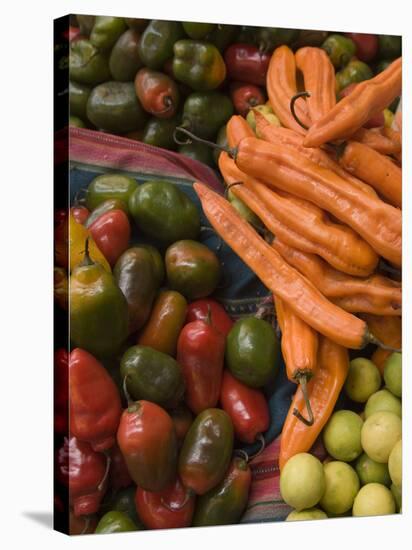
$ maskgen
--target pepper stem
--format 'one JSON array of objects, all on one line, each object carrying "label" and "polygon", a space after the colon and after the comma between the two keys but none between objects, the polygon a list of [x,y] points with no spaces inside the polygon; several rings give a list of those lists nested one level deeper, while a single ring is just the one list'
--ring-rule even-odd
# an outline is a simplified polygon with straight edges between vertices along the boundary
[{"label": "pepper stem", "polygon": [[123,380],[122,387],[123,391],[127,401],[129,408],[133,403],[134,405],[134,401],[131,397],[129,392],[128,391],[127,386],[127,382],[128,374],[126,374]]},{"label": "pepper stem", "polygon": [[106,467],[105,472],[102,479],[97,487],[97,489],[99,492],[103,490],[104,486],[105,483],[109,473],[111,462],[111,458],[109,453],[107,452],[109,451],[104,451],[104,453],[106,457]]},{"label": "pepper stem", "polygon": [[365,339],[368,343],[371,343],[376,345],[382,349],[388,351],[396,352],[400,353],[402,352],[402,348],[395,348],[382,342],[367,329]]},{"label": "pepper stem", "polygon": [[[174,140],[177,144],[182,145],[190,144],[193,140],[197,142],[202,143],[210,147],[227,153],[231,158],[236,159],[237,149],[223,146],[197,136],[182,126],[179,126],[174,130],[173,135]],[[178,131],[188,136],[190,139],[185,142],[180,141],[177,137]]]},{"label": "pepper stem", "polygon": [[264,450],[266,446],[266,443],[264,437],[262,433],[259,433],[256,437],[255,441],[260,443],[260,447],[257,452],[251,455],[250,455],[245,451],[242,449],[235,449],[234,454],[236,454],[242,456],[247,463],[261,454]]},{"label": "pepper stem", "polygon": [[225,198],[228,199],[228,194],[231,188],[238,185],[243,185],[243,182],[241,181],[237,181],[227,185],[225,189],[224,194]]},{"label": "pepper stem", "polygon": [[175,504],[169,503],[162,497],[161,496],[161,501],[162,505],[170,511],[175,512],[180,510],[186,505],[190,498],[194,495],[194,491],[191,489],[186,489],[186,492],[183,500],[181,503],[177,503]]},{"label": "pepper stem", "polygon": [[302,97],[309,97],[311,96],[310,92],[306,91],[302,91],[294,95],[291,99],[290,104],[290,108],[292,115],[297,123],[304,129],[307,130],[309,129],[307,125],[306,125],[300,120],[295,111],[295,104],[296,100]]},{"label": "pepper stem", "polygon": [[211,326],[212,326],[212,317],[210,305],[209,303],[207,306],[207,314],[204,322],[208,325]]},{"label": "pepper stem", "polygon": [[302,422],[307,426],[312,426],[314,423],[314,417],[309,398],[307,388],[308,374],[304,374],[297,377],[297,379],[301,388],[305,403],[308,415],[308,419],[303,416],[296,407],[293,411],[293,415],[295,416]]},{"label": "pepper stem", "polygon": [[81,263],[79,264],[82,266],[87,266],[94,265],[94,263],[90,256],[89,251],[89,237],[87,237],[85,243],[84,257]]}]

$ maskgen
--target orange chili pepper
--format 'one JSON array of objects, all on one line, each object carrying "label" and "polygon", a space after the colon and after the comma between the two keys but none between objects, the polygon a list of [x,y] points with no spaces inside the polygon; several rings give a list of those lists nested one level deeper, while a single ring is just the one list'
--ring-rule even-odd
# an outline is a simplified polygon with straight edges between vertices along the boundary
[{"label": "orange chili pepper", "polygon": [[[398,348],[401,348],[402,344],[402,321],[400,317],[391,317],[385,316],[385,317],[367,314],[362,316],[366,321],[378,338],[387,345]],[[379,369],[383,376],[384,365],[391,352],[378,347],[372,355],[371,359]]]},{"label": "orange chili pepper", "polygon": [[389,128],[383,127],[378,128],[359,128],[351,137],[352,140],[357,141],[366,145],[378,152],[385,155],[398,155],[401,151],[401,144],[398,132]]},{"label": "orange chili pepper", "polygon": [[305,409],[305,401],[301,387],[298,387],[293,399],[281,433],[279,460],[279,466],[281,470],[286,462],[293,456],[299,453],[309,451],[331,415],[346,378],[349,367],[349,359],[347,350],[343,347],[326,338],[320,338],[318,356],[318,366],[316,375],[309,383],[307,389],[315,420],[311,426],[307,426],[301,422],[295,414],[295,410],[301,412]]}]

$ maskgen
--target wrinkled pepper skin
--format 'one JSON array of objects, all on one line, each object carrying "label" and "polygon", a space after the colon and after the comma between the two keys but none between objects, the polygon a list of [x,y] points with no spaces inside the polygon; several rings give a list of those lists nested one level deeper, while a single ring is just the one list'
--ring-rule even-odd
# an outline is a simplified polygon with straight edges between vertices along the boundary
[{"label": "wrinkled pepper skin", "polygon": [[99,218],[104,214],[111,211],[116,210],[120,210],[127,214],[128,210],[127,204],[121,199],[108,199],[98,205],[90,214],[84,224],[87,229]]},{"label": "wrinkled pepper skin", "polygon": [[61,435],[67,435],[69,426],[68,421],[69,404],[68,400],[69,392],[68,369],[68,362],[69,358],[67,350],[60,348],[54,352],[54,432]]},{"label": "wrinkled pepper skin", "polygon": [[126,24],[123,18],[108,16],[96,16],[94,24],[89,37],[91,43],[101,51],[110,50],[121,35],[127,28]]},{"label": "wrinkled pepper skin", "polygon": [[233,80],[261,86],[265,86],[266,82],[266,72],[267,74],[270,58],[270,54],[262,52],[255,46],[250,44],[236,43],[229,46],[225,52],[224,57],[229,78]]},{"label": "wrinkled pepper skin", "polygon": [[134,86],[132,82],[107,81],[98,85],[92,90],[87,102],[87,117],[98,129],[113,133],[124,133],[142,129],[147,119],[147,116],[136,96]]},{"label": "wrinkled pepper skin", "polygon": [[139,45],[139,55],[145,66],[155,70],[161,69],[164,63],[173,56],[173,46],[175,42],[184,36],[184,32],[181,23],[172,21],[152,20],[143,32]]},{"label": "wrinkled pepper skin", "polygon": [[249,317],[237,321],[230,332],[227,337],[226,354],[226,363],[233,376],[245,384],[253,388],[258,388],[263,386],[277,373],[277,359],[279,344],[276,338],[274,330],[268,322],[254,317]]},{"label": "wrinkled pepper skin", "polygon": [[220,395],[225,349],[225,337],[211,324],[210,320],[196,320],[186,325],[180,333],[177,348],[177,360],[182,367],[186,387],[185,400],[192,412],[197,415],[206,409],[216,407]]},{"label": "wrinkled pepper skin", "polygon": [[142,346],[147,346],[168,355],[175,357],[176,355],[177,343],[180,332],[184,324],[187,308],[187,301],[179,292],[166,290],[160,292],[153,306],[149,319],[138,338],[138,344]]},{"label": "wrinkled pepper skin", "polygon": [[145,182],[137,188],[130,198],[129,203],[129,209],[138,227],[149,236],[164,244],[168,244],[184,238],[193,239],[197,238],[200,230],[200,221],[198,209],[188,196],[175,185],[166,181],[158,181]]},{"label": "wrinkled pepper skin", "polygon": [[233,105],[227,95],[216,91],[209,91],[207,92],[196,92],[191,94],[187,97],[183,107],[183,126],[200,137],[207,139],[213,138],[222,125],[224,125],[234,113]]},{"label": "wrinkled pepper skin", "polygon": [[270,419],[268,405],[265,396],[260,390],[247,386],[235,378],[229,371],[225,370],[223,374],[220,397],[220,402],[223,409],[231,418],[234,428],[236,438],[242,442],[250,444],[254,443],[259,435],[266,431],[269,427]]},{"label": "wrinkled pepper skin", "polygon": [[187,324],[196,320],[201,320],[206,321],[209,315],[211,324],[214,328],[226,337],[235,323],[233,321],[229,316],[221,304],[213,299],[205,298],[190,303],[187,309],[186,322]]},{"label": "wrinkled pepper skin", "polygon": [[326,39],[322,45],[322,47],[326,52],[335,68],[338,69],[345,67],[350,60],[355,55],[356,49],[356,44],[349,38],[339,34],[331,34]]},{"label": "wrinkled pepper skin", "polygon": [[128,29],[120,36],[111,51],[109,61],[109,66],[111,74],[114,80],[125,82],[133,80],[137,72],[143,65],[138,53],[138,46],[140,39],[140,35],[135,29]]},{"label": "wrinkled pepper skin", "polygon": [[110,466],[109,475],[109,486],[112,491],[116,492],[122,489],[129,487],[133,482],[130,476],[123,456],[116,442],[111,448],[110,453],[111,462]]},{"label": "wrinkled pepper skin", "polygon": [[166,271],[169,287],[180,292],[189,300],[203,298],[213,293],[219,282],[221,275],[221,268],[220,263],[215,253],[203,244],[192,240],[179,240],[170,246],[167,250],[165,256]]},{"label": "wrinkled pepper skin", "polygon": [[191,40],[179,40],[174,45],[174,49],[173,72],[176,79],[197,91],[207,91],[216,89],[224,80],[226,75],[226,68],[225,63],[219,51],[213,44]]},{"label": "wrinkled pepper skin", "polygon": [[103,453],[99,453],[93,450],[89,443],[81,441],[74,437],[65,438],[63,447],[58,450],[57,461],[57,479],[69,488],[69,500],[76,517],[93,514],[98,511],[106,490],[107,482],[106,469],[107,459]]},{"label": "wrinkled pepper skin", "polygon": [[95,534],[106,534],[124,532],[134,531],[138,529],[135,524],[128,515],[123,512],[119,511],[110,511],[103,515],[100,520],[95,530]]},{"label": "wrinkled pepper skin", "polygon": [[152,257],[149,251],[138,247],[133,247],[125,251],[118,260],[114,268],[114,274],[117,284],[125,297],[128,305],[128,331],[130,334],[141,328],[149,318],[153,302],[158,286],[155,274],[155,270]]},{"label": "wrinkled pepper skin", "polygon": [[70,43],[69,69],[70,79],[81,84],[92,85],[96,85],[111,79],[111,77],[107,55],[103,52],[100,52],[89,40],[83,39],[78,39]]},{"label": "wrinkled pepper skin", "polygon": [[126,409],[123,413],[120,423],[117,436],[119,446],[127,465],[130,476],[137,485],[148,491],[160,491],[168,487],[176,476],[177,458],[177,442],[172,420],[165,410],[157,405],[147,401],[137,401]]},{"label": "wrinkled pepper skin", "polygon": [[165,407],[176,405],[183,396],[184,390],[184,381],[181,366],[170,356],[151,348],[139,345],[130,347],[124,354],[121,359],[120,370],[122,380],[126,379],[126,383],[127,391],[134,400],[144,399]]},{"label": "wrinkled pepper skin", "polygon": [[204,38],[216,28],[216,24],[207,23],[189,22],[182,22],[183,29],[188,36],[194,40],[199,40]]},{"label": "wrinkled pepper skin", "polygon": [[230,525],[239,522],[247,504],[252,478],[251,471],[246,461],[242,458],[234,457],[224,478],[217,486],[202,496],[197,501],[192,526]]},{"label": "wrinkled pepper skin", "polygon": [[98,247],[110,264],[113,267],[119,257],[127,248],[130,240],[131,230],[129,220],[126,214],[121,210],[113,210],[103,214],[92,223],[89,228],[91,234]]},{"label": "wrinkled pepper skin", "polygon": [[233,426],[229,416],[222,409],[212,408],[204,411],[198,415],[187,433],[180,453],[178,470],[181,481],[186,488],[198,495],[203,495],[216,486],[223,478],[229,465],[233,449]]},{"label": "wrinkled pepper skin", "polygon": [[119,393],[115,384],[103,365],[90,354],[82,349],[77,348],[70,353],[69,370],[70,432],[80,440],[89,442],[94,451],[101,452],[111,448],[115,442],[115,437],[119,423],[122,410]]},{"label": "wrinkled pepper skin", "polygon": [[180,507],[182,503],[186,500],[186,490],[178,478],[165,490],[158,492],[150,492],[138,487],[136,492],[135,501],[136,509],[138,514],[146,528],[151,529],[166,529],[190,527],[194,511],[195,503],[195,496],[191,495],[180,509],[173,510],[169,508]]},{"label": "wrinkled pepper skin", "polygon": [[134,80],[135,92],[144,110],[150,114],[160,118],[170,118],[175,115],[178,107],[180,94],[177,85],[170,77],[163,73],[146,68],[143,68],[138,71]]},{"label": "wrinkled pepper skin", "polygon": [[159,147],[171,150],[176,150],[177,145],[174,139],[174,132],[176,128],[180,123],[180,117],[176,115],[170,118],[162,119],[155,116],[149,119],[144,128],[141,140],[145,143],[152,146]]},{"label": "wrinkled pepper skin", "polygon": [[117,284],[112,274],[105,271],[99,263],[94,263],[88,257],[83,265],[76,266],[71,275],[69,297],[70,303],[70,318],[71,338],[76,347],[81,348],[98,357],[110,356],[117,352],[128,335],[128,305],[126,299]]},{"label": "wrinkled pepper skin", "polygon": [[[94,216],[94,210],[107,200],[121,200],[127,206],[130,197],[136,189],[138,185],[133,178],[120,174],[107,173],[109,174],[103,174],[94,178],[89,185],[86,194],[86,204],[88,208]],[[90,225],[92,223],[89,219],[86,225]]]}]

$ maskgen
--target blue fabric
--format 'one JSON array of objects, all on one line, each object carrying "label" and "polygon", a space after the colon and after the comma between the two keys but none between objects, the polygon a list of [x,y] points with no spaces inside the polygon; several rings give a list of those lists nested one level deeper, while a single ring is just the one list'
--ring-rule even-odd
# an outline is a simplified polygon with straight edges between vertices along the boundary
[{"label": "blue fabric", "polygon": [[[270,293],[238,256],[217,236],[203,214],[199,200],[192,187],[192,181],[167,177],[167,181],[174,183],[194,201],[198,206],[201,216],[202,231],[199,240],[215,252],[220,260],[224,277],[214,296],[225,308],[229,315],[235,319],[247,316],[253,315],[264,299],[268,297]],[[296,386],[287,380],[283,359],[279,352],[279,370],[275,380],[264,389],[270,408],[271,421],[269,430],[264,434],[266,445],[274,440],[280,433]],[[97,176],[108,171],[104,169],[72,163],[70,171],[70,198],[71,204],[85,196],[85,192],[90,182]],[[134,177],[140,184],[151,179],[162,180],[162,176],[133,173],[127,172],[127,175]],[[132,240],[135,244],[146,242],[158,244],[146,238],[134,229]],[[251,455],[258,451],[260,444],[246,446],[237,446]],[[116,173],[123,172],[116,168]]]}]

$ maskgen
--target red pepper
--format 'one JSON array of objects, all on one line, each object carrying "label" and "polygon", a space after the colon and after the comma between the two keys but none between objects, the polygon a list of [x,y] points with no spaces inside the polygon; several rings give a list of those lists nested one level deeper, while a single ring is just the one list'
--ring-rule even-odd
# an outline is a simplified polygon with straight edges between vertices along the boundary
[{"label": "red pepper", "polygon": [[185,401],[189,407],[196,415],[206,409],[216,407],[219,397],[224,360],[225,344],[226,338],[213,325],[209,318],[205,321],[197,320],[187,324],[180,333],[177,345],[177,361],[181,365],[186,387]]},{"label": "red pepper", "polygon": [[160,492],[148,492],[138,486],[135,497],[136,510],[139,517],[147,529],[164,529],[188,527],[191,523],[194,511],[195,495],[187,495],[186,489],[178,478],[177,478],[170,487]]},{"label": "red pepper", "polygon": [[69,535],[77,535],[90,534],[94,533],[97,526],[98,521],[96,516],[78,517],[75,516],[73,510],[70,510],[69,521]]},{"label": "red pepper", "polygon": [[227,74],[230,79],[257,85],[263,87],[266,83],[266,75],[271,55],[260,51],[258,47],[249,44],[237,43],[228,47],[225,52],[224,58],[227,69]]},{"label": "red pepper", "polygon": [[236,112],[245,118],[250,109],[265,102],[265,96],[262,90],[258,86],[239,82],[231,83],[230,90],[230,95]]},{"label": "red pepper", "polygon": [[128,217],[122,210],[116,209],[104,213],[95,220],[89,227],[90,232],[96,244],[112,267],[122,253],[127,249],[129,243],[131,231],[130,224]]},{"label": "red pepper", "polygon": [[138,71],[135,78],[135,88],[136,94],[142,105],[145,111],[159,118],[171,118],[176,112],[179,101],[179,91],[176,83],[168,75],[147,68],[143,68]]},{"label": "red pepper", "polygon": [[126,463],[122,454],[117,444],[115,444],[112,448],[110,452],[111,461],[109,475],[109,485],[114,492],[116,492],[120,489],[125,488],[134,483],[128,471]]},{"label": "red pepper", "polygon": [[70,353],[69,372],[70,406],[70,428],[73,435],[84,441],[88,441],[95,451],[102,451],[111,448],[115,442],[115,436],[119,423],[122,411],[121,402],[119,392],[113,380],[101,363],[89,353],[77,347]]},{"label": "red pepper", "polygon": [[71,212],[76,222],[81,224],[84,225],[90,214],[89,210],[86,207],[82,206],[75,206],[71,208]]},{"label": "red pepper", "polygon": [[[364,125],[365,128],[369,128],[380,127],[384,126],[385,120],[383,111],[375,115],[368,120]],[[352,83],[340,91],[340,99],[350,94],[354,90],[358,83]]]},{"label": "red pepper", "polygon": [[68,398],[69,390],[68,367],[68,353],[65,349],[61,348],[54,353],[54,431],[61,435],[67,435],[68,431],[68,411],[69,407]]},{"label": "red pepper", "polygon": [[58,450],[57,457],[57,466],[56,477],[58,481],[69,488],[69,500],[76,517],[84,515],[94,514],[98,511],[102,499],[105,493],[107,484],[107,459],[105,455],[94,451],[89,443],[79,440],[75,437],[65,438],[63,446]]},{"label": "red pepper", "polygon": [[226,337],[233,326],[234,323],[225,310],[218,302],[212,299],[207,298],[194,301],[188,306],[186,318],[186,324],[196,320],[201,320],[206,321],[210,312],[211,323],[215,329],[222,333]]},{"label": "red pepper", "polygon": [[159,491],[165,489],[176,478],[177,464],[177,441],[172,420],[166,411],[156,404],[151,402],[142,400],[132,404],[123,412],[117,434],[117,441],[126,463],[130,476],[137,485],[149,491]]},{"label": "red pepper", "polygon": [[356,57],[362,61],[367,63],[373,60],[376,56],[378,52],[378,39],[377,35],[372,34],[360,33],[343,33],[354,42],[356,46]]},{"label": "red pepper", "polygon": [[223,376],[220,399],[223,410],[229,415],[233,423],[236,437],[242,442],[251,444],[257,440],[259,434],[261,434],[269,428],[270,419],[268,406],[264,394],[259,390],[247,386],[231,375],[232,374],[225,369]]}]

